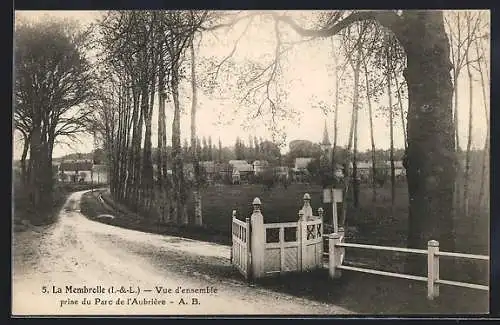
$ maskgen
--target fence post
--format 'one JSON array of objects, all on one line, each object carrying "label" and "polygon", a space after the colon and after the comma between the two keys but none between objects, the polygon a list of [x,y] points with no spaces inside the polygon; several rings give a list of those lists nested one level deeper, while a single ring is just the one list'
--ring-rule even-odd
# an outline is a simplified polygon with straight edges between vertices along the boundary
[{"label": "fence post", "polygon": [[234,241],[233,239],[234,235],[234,219],[236,219],[236,210],[232,210],[231,228],[231,243],[230,258],[231,265],[233,261],[233,257]]},{"label": "fence post", "polygon": [[428,293],[428,299],[433,300],[434,298],[439,296],[439,284],[436,283],[437,280],[439,280],[439,256],[435,253],[439,253],[439,242],[431,239],[428,243],[428,276],[427,274],[428,281],[427,285]]},{"label": "fence post", "polygon": [[265,268],[264,264],[265,242],[266,242],[265,235],[266,237],[263,216],[260,210],[261,204],[260,199],[256,197],[253,201],[253,213],[250,218],[251,230],[251,263],[254,277],[257,278],[264,276]]},{"label": "fence post", "polygon": [[329,274],[330,278],[339,278],[341,275],[341,270],[336,267],[341,265],[341,255],[342,251],[341,247],[336,247],[336,245],[340,243],[340,234],[336,233],[332,233],[328,235],[329,243]]},{"label": "fence post", "polygon": [[319,219],[321,223],[316,225],[316,235],[320,240],[318,244],[316,244],[316,267],[322,267],[323,263],[323,254],[324,246],[323,248],[324,243],[323,239],[324,215],[324,211],[322,207],[321,206],[318,210]]},{"label": "fence post", "polygon": [[300,209],[298,213],[299,219],[298,217],[297,228],[297,238],[299,246],[298,249],[298,267],[299,271],[303,271],[303,257],[304,259],[303,252],[303,241],[304,243],[303,236],[302,225],[304,217],[304,213],[302,209]]},{"label": "fence post", "polygon": [[302,209],[304,214],[304,221],[309,220],[313,217],[313,213],[312,208],[310,202],[311,202],[311,198],[309,194],[307,193],[305,193],[303,197],[303,205]]},{"label": "fence post", "polygon": [[247,216],[245,220],[247,232],[246,237],[247,248],[246,252],[247,256],[246,261],[246,279],[252,278],[253,277],[252,268],[252,261],[251,240],[251,229],[250,218],[248,217]]}]

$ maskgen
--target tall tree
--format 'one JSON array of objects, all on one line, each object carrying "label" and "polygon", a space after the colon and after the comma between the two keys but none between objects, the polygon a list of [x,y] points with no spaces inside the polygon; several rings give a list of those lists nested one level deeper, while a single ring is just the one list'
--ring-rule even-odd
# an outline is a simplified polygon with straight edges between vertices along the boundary
[{"label": "tall tree", "polygon": [[214,159],[214,152],[212,140],[211,136],[209,136],[208,139],[208,158],[207,160],[213,161]]},{"label": "tall tree", "polygon": [[[354,79],[352,95],[352,102],[351,125],[349,132],[348,145],[348,153],[352,150],[352,156],[349,153],[346,157],[345,169],[346,175],[346,194],[349,181],[351,182],[353,204],[356,209],[359,205],[359,186],[357,170],[357,158],[358,136],[358,115],[360,103],[360,77],[362,62],[363,49],[362,44],[366,41],[366,37],[370,22],[362,22],[348,27],[344,30],[342,41],[346,58],[352,70]],[[349,175],[349,165],[352,158],[352,175]]]},{"label": "tall tree", "polygon": [[482,206],[484,195],[485,197],[485,184],[487,181],[487,175],[490,139],[489,105],[488,97],[486,94],[489,89],[488,87],[489,83],[489,76],[488,72],[489,68],[487,58],[483,44],[484,40],[489,40],[489,35],[486,33],[475,39],[474,45],[477,58],[477,67],[480,77],[482,96],[483,101],[486,125],[487,132],[484,145],[482,157],[481,175],[478,199],[478,206]]},{"label": "tall tree", "polygon": [[[455,150],[455,129],[453,121],[452,101],[453,89],[450,71],[452,67],[450,60],[450,46],[443,19],[443,10],[364,10],[362,11],[329,11],[324,19],[320,20],[318,28],[304,28],[286,13],[273,12],[267,13],[277,21],[288,26],[303,37],[331,37],[355,22],[371,20],[389,29],[395,36],[406,53],[406,67],[403,73],[408,87],[408,148],[403,162],[407,172],[409,195],[409,207],[408,246],[416,248],[425,247],[428,240],[438,239],[443,249],[454,250],[454,228],[452,215],[454,182],[457,174]],[[213,29],[233,25],[237,22],[255,16],[245,13],[225,24],[215,24],[204,29]],[[415,267],[414,271],[420,273],[424,265],[409,263],[410,268]],[[281,55],[279,48],[275,53]]]},{"label": "tall tree", "polygon": [[394,152],[394,108],[392,100],[393,98],[392,90],[392,86],[393,72],[395,68],[394,65],[396,58],[394,54],[394,49],[398,45],[394,44],[395,39],[386,34],[384,38],[384,49],[386,62],[385,63],[385,69],[387,86],[388,108],[389,121],[390,137],[390,168],[391,190],[391,202],[392,214],[394,217],[395,199],[395,175]]},{"label": "tall tree", "polygon": [[377,195],[375,178],[376,174],[376,150],[374,134],[373,121],[372,99],[375,95],[377,90],[375,85],[375,77],[370,80],[370,76],[376,74],[372,71],[369,71],[368,67],[370,64],[370,57],[374,51],[374,47],[378,45],[376,43],[378,34],[380,33],[376,33],[371,39],[367,48],[363,53],[362,62],[363,66],[363,70],[365,78],[365,86],[369,120],[370,130],[371,156],[372,165],[371,170],[372,202],[375,202]]},{"label": "tall tree", "polygon": [[[470,183],[471,161],[472,134],[473,114],[473,106],[474,108],[473,99],[474,98],[473,89],[474,79],[472,71],[472,57],[471,59],[472,46],[476,38],[478,38],[479,29],[481,21],[479,13],[474,13],[468,10],[465,14],[466,36],[467,41],[465,51],[465,62],[469,86],[469,110],[468,127],[465,163],[463,193],[463,211],[466,217],[469,215],[469,201]],[[480,58],[476,58],[477,61]]]},{"label": "tall tree", "polygon": [[205,136],[203,136],[202,139],[202,160],[204,161],[209,160],[208,155],[208,145],[207,140]]},{"label": "tall tree", "polygon": [[222,163],[223,162],[223,158],[222,145],[220,137],[219,136],[218,147],[218,159],[219,163]]},{"label": "tall tree", "polygon": [[15,98],[14,117],[16,128],[22,132],[25,140],[24,151],[29,150],[29,166],[24,166],[25,178],[31,206],[36,222],[43,222],[52,204],[52,154],[56,139],[65,136],[70,136],[85,130],[90,112],[85,106],[92,96],[92,70],[85,55],[88,34],[79,30],[73,25],[58,21],[44,21],[32,24],[21,22],[15,26],[14,68],[15,82],[14,90]]},{"label": "tall tree", "polygon": [[196,225],[202,225],[203,221],[202,208],[201,179],[201,172],[199,160],[199,151],[197,149],[196,121],[197,105],[197,94],[196,61],[196,57],[194,45],[194,36],[190,41],[191,72],[191,86],[192,94],[191,117],[191,136],[192,158],[195,177],[193,189],[193,196],[195,207],[195,211],[194,220]]},{"label": "tall tree", "polygon": [[183,163],[180,148],[180,107],[179,88],[181,76],[181,62],[185,52],[189,46],[193,36],[207,17],[208,11],[162,11],[162,21],[169,32],[165,38],[165,45],[168,54],[170,65],[170,73],[169,84],[172,95],[174,106],[174,114],[172,124],[172,142],[174,201],[174,213],[177,221],[187,225],[189,221],[186,204],[187,200],[187,190],[184,181]]}]

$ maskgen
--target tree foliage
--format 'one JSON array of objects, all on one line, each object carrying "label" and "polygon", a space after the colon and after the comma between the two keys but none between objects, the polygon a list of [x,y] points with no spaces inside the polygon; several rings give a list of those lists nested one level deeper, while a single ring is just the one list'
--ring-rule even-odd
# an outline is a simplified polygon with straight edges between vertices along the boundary
[{"label": "tree foliage", "polygon": [[[14,126],[23,135],[24,141],[23,155],[21,159],[23,178],[29,192],[31,205],[36,213],[43,214],[52,204],[52,153],[56,141],[64,141],[64,139],[75,139],[77,134],[84,131],[88,122],[89,111],[87,105],[90,101],[93,87],[91,67],[85,53],[88,37],[88,33],[79,31],[75,25],[64,22],[47,20],[36,23],[21,22],[15,26],[14,69],[15,82],[14,87],[15,100],[14,111]],[[26,167],[26,159],[29,152],[29,165]]]}]

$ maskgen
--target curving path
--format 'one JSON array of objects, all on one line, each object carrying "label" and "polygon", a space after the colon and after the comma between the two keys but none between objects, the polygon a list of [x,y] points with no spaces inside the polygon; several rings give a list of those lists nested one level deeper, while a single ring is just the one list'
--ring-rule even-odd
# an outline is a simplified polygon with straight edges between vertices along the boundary
[{"label": "curving path", "polygon": [[[352,312],[337,306],[321,303],[248,285],[237,277],[224,275],[233,272],[229,262],[230,247],[186,239],[140,232],[116,227],[89,220],[79,212],[79,205],[82,194],[86,191],[71,194],[61,211],[57,222],[51,226],[33,228],[13,235],[12,315],[89,315],[94,314],[159,315],[256,314],[348,314]],[[104,293],[81,293],[82,286],[103,288]],[[174,293],[179,286],[183,289],[197,290],[204,289],[209,293]],[[116,291],[123,287],[135,292],[110,293],[110,287],[114,287]],[[84,304],[83,299],[90,301],[90,305]],[[43,293],[43,286],[49,291]],[[157,288],[163,293],[156,293]]]}]

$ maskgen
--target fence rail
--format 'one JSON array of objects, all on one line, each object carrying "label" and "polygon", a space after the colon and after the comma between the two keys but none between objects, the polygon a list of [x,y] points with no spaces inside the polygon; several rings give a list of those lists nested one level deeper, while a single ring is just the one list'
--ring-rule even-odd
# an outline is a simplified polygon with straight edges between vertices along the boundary
[{"label": "fence rail", "polygon": [[476,289],[480,290],[489,291],[489,287],[484,285],[475,284],[459,282],[455,281],[445,280],[438,280],[440,279],[436,280],[436,283],[440,284],[444,284],[454,286],[463,287],[467,288]]},{"label": "fence rail", "polygon": [[397,247],[384,246],[368,245],[364,244],[346,243],[340,243],[335,246],[340,247],[347,247],[364,249],[368,249],[386,251],[390,251],[408,253],[422,254],[426,255],[428,252],[427,250],[419,249],[413,249]]},{"label": "fence rail", "polygon": [[[449,285],[487,291],[489,291],[489,287],[484,285],[439,279],[439,260],[440,256],[489,261],[489,256],[439,251],[439,243],[434,240],[428,241],[428,250],[385,246],[370,245],[341,242],[341,235],[336,232],[325,237],[329,242],[329,252],[327,253],[329,260],[329,270],[330,276],[336,278],[340,276],[340,270],[346,270],[405,279],[427,282],[428,299],[431,300],[439,296],[439,284]],[[427,277],[404,274],[350,266],[342,265],[345,248],[354,248],[400,252],[406,253],[427,255],[428,267]]]},{"label": "fence rail", "polygon": [[441,256],[449,257],[453,257],[469,259],[487,260],[489,260],[489,256],[482,255],[466,254],[462,253],[458,253],[439,251],[441,252],[437,252],[436,255]]},{"label": "fence rail", "polygon": [[378,275],[389,276],[393,277],[426,282],[427,281],[427,277],[411,275],[407,274],[403,274],[391,272],[375,270],[349,266],[345,265],[337,266],[338,269],[354,271],[366,273]]}]

